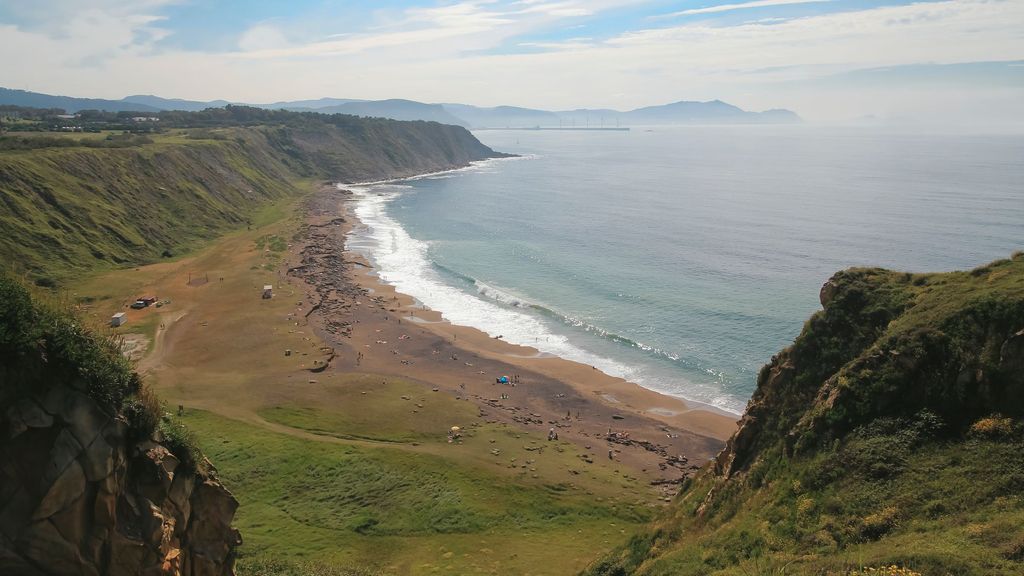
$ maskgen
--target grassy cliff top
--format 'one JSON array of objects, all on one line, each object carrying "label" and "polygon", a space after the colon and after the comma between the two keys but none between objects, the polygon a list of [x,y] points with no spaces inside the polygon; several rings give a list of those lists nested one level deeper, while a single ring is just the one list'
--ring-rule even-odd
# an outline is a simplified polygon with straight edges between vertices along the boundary
[{"label": "grassy cliff top", "polygon": [[[0,238],[0,257],[42,285],[53,286],[89,271],[148,263],[187,252],[220,235],[247,226],[267,204],[308,193],[315,181],[353,182],[394,178],[464,166],[470,162],[500,155],[479,142],[464,128],[428,122],[410,122],[235,108],[191,113],[164,113],[158,130],[136,135],[107,130],[94,133],[17,132],[0,137],[0,225],[6,233]],[[98,129],[111,123],[95,119],[88,126]]]},{"label": "grassy cliff top", "polygon": [[684,486],[670,513],[643,534],[590,568],[591,574],[910,574],[1021,574],[1024,568],[1024,426],[1024,252],[963,273],[912,274],[879,269],[851,269],[838,273],[821,288],[823,310],[811,316],[793,345],[776,355],[760,372],[757,388],[737,431],[717,460]]}]

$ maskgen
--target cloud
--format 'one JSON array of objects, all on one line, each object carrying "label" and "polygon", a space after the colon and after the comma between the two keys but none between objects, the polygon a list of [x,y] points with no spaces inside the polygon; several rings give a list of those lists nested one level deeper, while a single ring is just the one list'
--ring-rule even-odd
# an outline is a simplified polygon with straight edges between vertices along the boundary
[{"label": "cloud", "polygon": [[244,51],[260,51],[286,49],[290,44],[283,32],[274,26],[267,24],[260,24],[249,28],[243,33],[239,39],[238,44],[239,48]]},{"label": "cloud", "polygon": [[523,42],[518,45],[522,47],[549,50],[576,50],[590,48],[596,46],[592,38],[581,37],[579,38],[572,38],[557,42]]},{"label": "cloud", "polygon": [[690,9],[657,16],[653,17],[656,19],[665,19],[683,16],[725,12],[737,10],[756,8],[802,4],[830,2],[834,0],[753,0],[755,1],[733,4],[724,4],[711,6],[702,8]]},{"label": "cloud", "polygon": [[378,50],[407,49],[416,45],[426,45],[427,51],[410,56],[437,57],[498,47],[511,38],[563,20],[593,15],[597,11],[630,3],[622,0],[600,0],[595,2],[530,0],[502,3],[492,0],[471,0],[433,7],[407,9],[399,15],[367,32],[329,35],[326,40],[298,45],[248,49],[243,46],[239,58],[260,59],[343,56]]},{"label": "cloud", "polygon": [[[562,30],[579,22],[584,8],[597,14],[629,3],[613,0],[588,2],[521,0],[517,2],[471,1],[383,14],[373,20],[375,28],[327,30],[339,34],[306,41],[286,21],[267,21],[249,28],[229,53],[203,53],[177,49],[154,50],[153,39],[168,32],[158,13],[139,9],[118,16],[103,7],[70,16],[59,34],[18,25],[0,24],[0,53],[24,57],[0,59],[0,77],[7,86],[44,91],[111,97],[140,92],[199,99],[221,98],[254,102],[326,96],[362,98],[406,97],[426,101],[462,101],[484,105],[511,104],[551,108],[602,107],[628,108],[680,99],[721,99],[749,108],[790,107],[812,119],[872,113],[883,107],[913,106],[913,100],[930,96],[903,88],[896,74],[890,84],[867,87],[854,75],[827,86],[811,81],[860,69],[935,63],[1024,60],[1024,41],[1018,25],[1024,20],[1024,1],[944,0],[739,23],[710,20],[652,24],[603,38],[548,39],[543,31]],[[1024,87],[978,85],[931,97],[944,105],[968,107],[969,95],[976,95],[987,107],[1020,110]]]}]

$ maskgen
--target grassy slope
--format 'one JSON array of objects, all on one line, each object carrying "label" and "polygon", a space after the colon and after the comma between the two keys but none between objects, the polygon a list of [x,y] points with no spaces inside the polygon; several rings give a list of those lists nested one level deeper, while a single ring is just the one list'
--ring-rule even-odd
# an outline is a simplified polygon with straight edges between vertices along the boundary
[{"label": "grassy slope", "polygon": [[[1002,344],[1024,327],[1024,255],[966,272],[910,275],[874,269],[849,270],[834,277],[835,293],[794,343],[762,371],[758,390],[729,449],[682,492],[669,515],[588,570],[593,574],[847,574],[866,566],[901,565],[922,574],[1020,574],[1024,569],[1024,440],[1021,429],[1024,376]],[[996,411],[1016,419],[1004,432],[986,434],[971,425]]]},{"label": "grassy slope", "polygon": [[245,227],[266,204],[310,190],[307,180],[362,181],[395,177],[450,168],[495,155],[463,129],[431,123],[348,120],[341,125],[308,121],[297,127],[277,126],[236,127],[201,131],[202,137],[193,139],[180,130],[154,136],[152,143],[119,148],[61,147],[0,151],[0,225],[6,233],[0,238],[0,257],[47,285],[95,270],[157,261],[165,251],[175,255],[192,250],[228,231]]},{"label": "grassy slope", "polygon": [[233,141],[202,141],[180,142],[168,138],[150,145],[118,149],[62,148],[0,153],[0,221],[8,232],[0,241],[0,253],[35,274],[62,277],[87,270],[157,260],[165,249],[177,255],[230,230],[243,226],[262,203],[296,193],[291,174],[278,162],[254,162],[241,144]]},{"label": "grassy slope", "polygon": [[[220,418],[207,413],[192,413],[186,420],[242,505],[236,521],[246,538],[239,572],[268,557],[289,562],[304,560],[404,574],[457,573],[569,574],[590,562],[596,550],[621,540],[649,518],[649,510],[633,498],[616,495],[609,478],[582,482],[601,491],[597,493],[566,483],[552,483],[549,477],[564,464],[574,465],[575,452],[548,450],[540,455],[522,450],[524,445],[545,445],[544,439],[484,425],[470,428],[463,444],[446,444],[436,425],[432,438],[423,433],[420,441],[437,445],[410,451],[400,428],[392,435],[375,428],[373,433],[383,444],[320,442]],[[381,396],[423,388],[394,381],[384,391],[375,378],[373,416],[381,421],[406,419],[408,403],[383,401]],[[318,419],[315,426],[334,437],[361,436],[359,428]],[[455,399],[437,399],[442,408],[459,408]],[[302,428],[311,425],[292,414],[288,420]],[[488,450],[501,450],[499,457],[490,455]]]}]

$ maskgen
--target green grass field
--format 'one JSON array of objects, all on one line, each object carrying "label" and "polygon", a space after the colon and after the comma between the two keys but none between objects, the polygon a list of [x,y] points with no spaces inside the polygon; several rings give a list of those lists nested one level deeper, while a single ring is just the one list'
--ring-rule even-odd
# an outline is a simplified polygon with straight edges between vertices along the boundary
[{"label": "green grass field", "polygon": [[[571,482],[551,483],[551,478],[563,464],[578,467],[573,455],[550,449],[540,457],[524,449],[532,438],[494,428],[471,428],[463,444],[447,444],[441,434],[435,442],[440,450],[414,450],[409,447],[309,440],[197,411],[184,418],[241,504],[235,523],[246,539],[240,558],[240,574],[270,558],[284,563],[318,562],[396,574],[568,574],[577,572],[603,550],[622,542],[651,516],[650,509],[637,500],[617,496],[613,485],[602,496]],[[287,420],[335,432],[335,436],[356,435],[363,425],[310,416],[310,411],[284,411]],[[397,436],[373,430],[395,442],[409,434],[396,425]],[[489,461],[479,456],[493,449],[500,452]]]}]

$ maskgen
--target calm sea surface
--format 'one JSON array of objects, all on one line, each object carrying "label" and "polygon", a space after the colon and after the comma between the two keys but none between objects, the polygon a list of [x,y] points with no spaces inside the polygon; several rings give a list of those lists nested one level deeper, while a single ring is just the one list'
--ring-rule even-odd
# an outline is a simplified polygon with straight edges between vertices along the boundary
[{"label": "calm sea surface", "polygon": [[818,304],[818,288],[835,270],[868,264],[912,271],[968,269],[1024,248],[1024,136],[912,135],[867,130],[802,127],[713,127],[621,132],[481,131],[474,134],[494,149],[521,154],[522,158],[487,162],[466,170],[393,184],[359,187],[357,213],[366,226],[353,234],[350,245],[366,254],[378,268],[381,277],[456,323],[478,327],[494,336],[593,365],[653,389],[740,413],[754,388],[757,370],[776,352],[790,343]]}]

